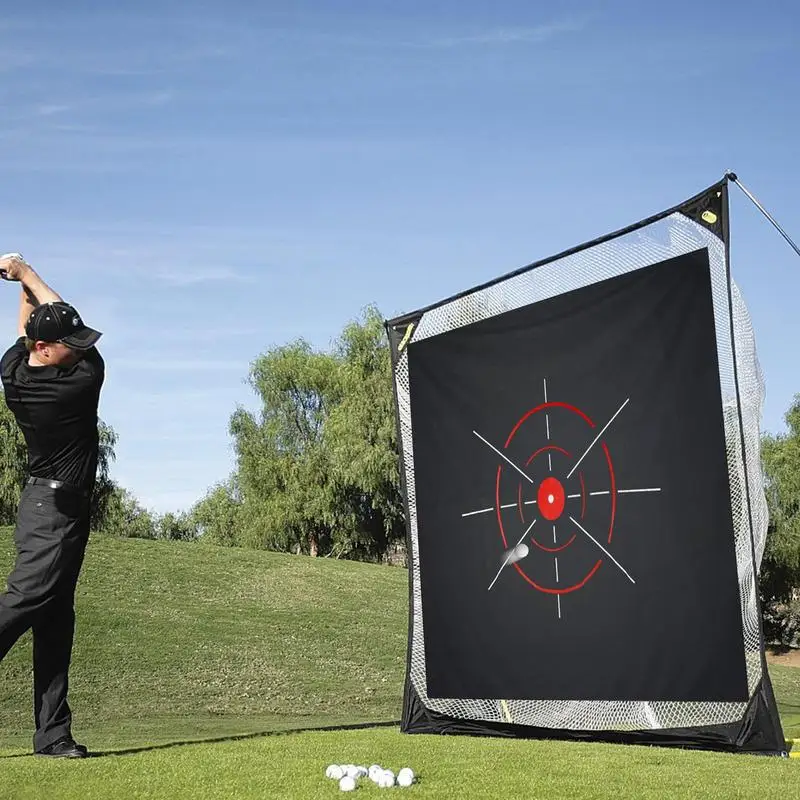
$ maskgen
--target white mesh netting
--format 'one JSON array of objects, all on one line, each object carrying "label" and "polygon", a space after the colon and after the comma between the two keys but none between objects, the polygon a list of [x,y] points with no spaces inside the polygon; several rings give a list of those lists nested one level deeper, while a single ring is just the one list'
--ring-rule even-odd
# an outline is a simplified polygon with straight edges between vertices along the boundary
[{"label": "white mesh netting", "polygon": [[[706,247],[709,255],[731,493],[748,684],[751,695],[761,678],[761,654],[752,546],[758,566],[763,553],[768,519],[761,475],[760,426],[764,389],[749,316],[737,287],[733,284],[730,296],[724,244],[716,236],[678,212],[660,221],[507,279],[432,309],[423,315],[413,333],[412,342]],[[512,723],[527,726],[580,730],[651,730],[728,723],[742,719],[746,703],[609,701],[517,700],[503,697],[490,700],[430,699],[426,691],[425,662],[412,430],[407,353],[406,349],[398,360],[395,371],[409,515],[411,553],[412,613],[410,680],[424,705],[429,709],[455,718]],[[745,486],[745,460],[749,485],[749,504]],[[734,345],[738,374],[734,373]],[[742,451],[742,440],[746,449],[746,460]]]}]

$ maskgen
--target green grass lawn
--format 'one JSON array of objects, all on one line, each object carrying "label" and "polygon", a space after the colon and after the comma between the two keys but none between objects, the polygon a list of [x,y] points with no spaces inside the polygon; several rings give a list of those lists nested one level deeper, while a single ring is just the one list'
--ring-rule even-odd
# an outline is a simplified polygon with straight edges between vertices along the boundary
[{"label": "green grass lawn", "polygon": [[[409,789],[395,788],[390,792],[412,798],[539,798],[545,800],[586,798],[715,800],[725,798],[790,798],[800,796],[800,764],[795,760],[674,751],[659,748],[435,736],[407,736],[388,729],[345,732],[320,732],[271,736],[236,742],[203,744],[88,759],[78,762],[41,763],[32,758],[0,760],[0,797],[18,800],[39,800],[44,797],[71,800],[102,798],[193,800],[252,800],[264,798],[332,798],[343,795],[335,782],[323,776],[328,763],[381,764],[397,772],[402,766],[412,766],[420,781]],[[357,796],[384,797],[384,791],[363,780],[356,791]],[[3,785],[14,787],[5,795]]]},{"label": "green grass lawn", "polygon": [[[0,666],[0,798],[65,799],[319,797],[339,795],[337,784],[323,777],[328,763],[381,763],[396,770],[407,764],[420,774],[420,783],[407,790],[420,797],[664,798],[800,797],[800,761],[593,744],[403,735],[393,726],[341,731],[296,732],[300,729],[343,724],[389,722],[399,719],[406,651],[407,572],[400,568],[174,543],[92,537],[77,594],[78,618],[70,697],[75,717],[74,733],[96,755],[82,762],[47,762],[29,756],[32,734],[30,636],[24,636]],[[800,736],[800,669],[774,666],[771,671],[787,736]],[[0,529],[0,573],[7,574],[14,560],[10,531]],[[362,782],[358,792],[382,791]]]},{"label": "green grass lawn", "polygon": [[[77,591],[77,624],[70,692],[75,735],[128,747],[153,741],[210,737],[275,729],[285,725],[398,720],[405,664],[407,587],[404,569],[214,547],[139,540],[115,540],[93,536]],[[31,639],[28,633],[3,661],[0,705],[0,747],[28,747],[31,739]],[[7,574],[14,560],[10,533],[0,532],[0,573]]]}]

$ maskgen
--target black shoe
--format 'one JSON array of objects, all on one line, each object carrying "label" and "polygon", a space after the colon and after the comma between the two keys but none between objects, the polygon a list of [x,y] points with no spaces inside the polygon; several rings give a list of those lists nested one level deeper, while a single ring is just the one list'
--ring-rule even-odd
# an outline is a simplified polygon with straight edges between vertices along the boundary
[{"label": "black shoe", "polygon": [[87,757],[88,752],[85,746],[77,744],[71,737],[67,736],[62,738],[40,750],[36,751],[34,755],[63,758],[82,758]]}]

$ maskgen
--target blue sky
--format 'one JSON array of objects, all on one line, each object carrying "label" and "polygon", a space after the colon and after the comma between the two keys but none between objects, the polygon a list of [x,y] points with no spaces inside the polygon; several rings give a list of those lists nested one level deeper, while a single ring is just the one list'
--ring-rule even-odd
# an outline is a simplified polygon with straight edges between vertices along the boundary
[{"label": "blue sky", "polygon": [[[672,206],[734,170],[796,240],[800,239],[797,84],[800,73],[800,11],[794,2],[769,4],[602,2],[592,3],[367,1],[61,3],[32,1],[2,12],[0,74],[0,251],[18,250],[101,331],[108,373],[99,413],[120,435],[113,476],[155,511],[185,509],[234,468],[227,423],[237,404],[256,407],[245,379],[249,364],[261,351],[301,336],[324,348],[365,305],[375,302],[387,317],[406,312]],[[732,186],[732,265],[753,318],[767,389],[763,427],[776,432],[800,383],[800,261],[748,200]],[[18,292],[7,284],[0,294],[0,313],[13,340]]]}]

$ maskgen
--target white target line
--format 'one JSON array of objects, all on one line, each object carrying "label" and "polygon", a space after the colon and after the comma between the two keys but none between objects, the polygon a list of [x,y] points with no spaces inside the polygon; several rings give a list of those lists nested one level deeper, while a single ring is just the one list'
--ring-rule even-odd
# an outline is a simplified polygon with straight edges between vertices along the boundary
[{"label": "white target line", "polygon": [[533,479],[499,450],[473,429],[473,433],[511,466],[516,470],[532,484],[534,483]]},{"label": "white target line", "polygon": [[[546,424],[546,429],[547,441],[549,442],[551,438],[550,432],[549,419],[549,414],[546,410],[545,414]],[[547,392],[547,382],[546,378],[543,379],[544,393],[544,399],[546,405],[548,401]],[[552,472],[552,465],[551,470]]]},{"label": "white target line", "polygon": [[537,520],[535,518],[533,521],[523,534],[517,543],[514,548],[509,549],[505,559],[493,581],[488,587],[487,591],[491,589],[499,577],[502,571],[507,564],[512,554],[516,548],[524,539],[535,524]]},{"label": "white target line", "polygon": [[635,584],[634,580],[630,575],[614,557],[611,553],[607,550],[572,517],[570,515],[570,519],[593,543],[607,555],[626,576],[631,582]]},{"label": "white target line", "polygon": [[628,403],[631,398],[627,398],[623,403],[589,446],[578,461],[575,464],[570,472],[568,473],[567,478],[570,478],[578,466],[612,423],[614,420]]},{"label": "white target line", "polygon": [[[496,506],[475,510],[461,514],[462,518],[496,511]],[[508,503],[500,506],[501,509],[516,508],[518,504],[516,503]],[[536,505],[537,501],[535,500],[524,501],[523,505]]]},{"label": "white target line", "polygon": [[[662,488],[637,488],[633,489],[620,489],[616,490],[617,494],[644,493],[651,493],[660,492]],[[591,496],[601,496],[610,494],[610,490],[604,490],[602,491],[596,491],[588,493]],[[583,496],[580,494],[573,494],[567,495],[567,499],[578,499]]]}]

